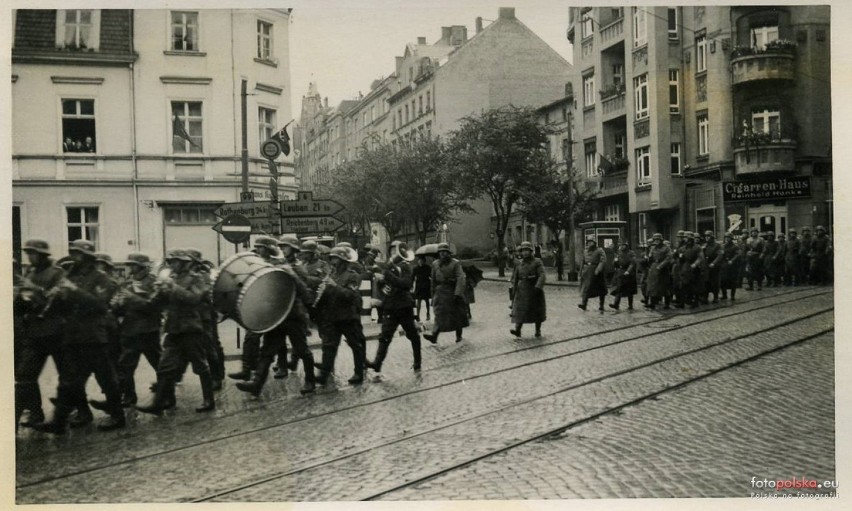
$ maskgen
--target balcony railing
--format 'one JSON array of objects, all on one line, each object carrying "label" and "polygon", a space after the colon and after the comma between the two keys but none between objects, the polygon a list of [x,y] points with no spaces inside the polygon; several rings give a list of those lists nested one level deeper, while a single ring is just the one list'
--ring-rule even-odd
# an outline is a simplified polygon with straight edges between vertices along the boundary
[{"label": "balcony railing", "polygon": [[623,92],[622,93],[604,98],[601,101],[602,110],[604,117],[623,115],[625,112],[625,96]]},{"label": "balcony railing", "polygon": [[734,148],[735,170],[737,175],[745,175],[768,172],[795,171],[795,163],[796,142],[792,140],[776,140],[763,145],[738,146]]},{"label": "balcony railing", "polygon": [[605,47],[611,44],[619,41],[623,38],[624,28],[624,19],[623,17],[616,20],[608,25],[601,28],[600,30],[602,47]]},{"label": "balcony railing", "polygon": [[765,48],[747,47],[735,47],[731,54],[732,81],[734,85],[759,80],[795,80],[795,66],[796,44],[782,39],[768,44]]}]

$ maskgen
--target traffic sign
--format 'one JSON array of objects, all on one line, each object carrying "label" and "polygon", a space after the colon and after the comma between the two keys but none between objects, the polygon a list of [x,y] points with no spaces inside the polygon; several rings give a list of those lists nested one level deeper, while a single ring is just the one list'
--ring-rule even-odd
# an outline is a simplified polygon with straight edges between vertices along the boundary
[{"label": "traffic sign", "polygon": [[282,150],[281,146],[276,140],[268,139],[262,143],[261,148],[261,154],[268,159],[273,160],[277,158],[281,154]]},{"label": "traffic sign", "polygon": [[239,215],[248,218],[255,218],[268,217],[271,212],[270,210],[271,206],[270,202],[239,202],[237,203],[226,203],[221,205],[213,212],[217,217],[224,218],[233,215]]},{"label": "traffic sign", "polygon": [[220,222],[214,225],[213,229],[223,235],[226,240],[232,243],[242,243],[249,239],[252,232],[252,225],[249,219],[240,215],[229,215]]},{"label": "traffic sign", "polygon": [[281,201],[281,217],[305,217],[332,216],[343,211],[345,208],[339,203],[333,200],[325,199],[314,199],[311,191],[298,192],[298,198],[295,200],[289,200]]},{"label": "traffic sign", "polygon": [[279,219],[277,216],[272,219],[268,218],[250,218],[249,221],[251,225],[251,233],[256,234],[277,235],[280,229],[279,224]]},{"label": "traffic sign", "polygon": [[297,234],[317,234],[334,232],[344,225],[344,222],[332,216],[310,216],[296,217],[284,216],[282,219],[282,232],[289,232]]},{"label": "traffic sign", "polygon": [[254,194],[251,190],[246,192],[241,192],[240,195],[240,201],[243,202],[250,202],[254,200]]}]

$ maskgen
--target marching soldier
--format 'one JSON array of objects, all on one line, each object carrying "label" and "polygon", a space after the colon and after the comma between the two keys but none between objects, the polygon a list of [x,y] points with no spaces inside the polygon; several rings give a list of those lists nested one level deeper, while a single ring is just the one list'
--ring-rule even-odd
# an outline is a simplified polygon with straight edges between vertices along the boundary
[{"label": "marching soldier", "polygon": [[830,238],[827,236],[826,229],[822,226],[818,226],[814,229],[816,236],[812,242],[810,249],[810,272],[812,284],[819,285],[826,285],[831,284],[831,263],[832,247]]},{"label": "marching soldier", "polygon": [[[353,353],[354,365],[354,374],[347,382],[353,386],[363,383],[366,358],[366,341],[360,319],[360,293],[358,292],[361,276],[349,266],[351,262],[357,261],[357,254],[354,250],[336,246],[329,253],[332,269],[331,274],[317,285],[314,279],[311,288],[316,287],[319,297],[315,307],[319,334],[322,340],[322,361],[315,381],[321,385],[325,385],[334,370],[334,365],[341,338],[343,336]],[[306,274],[311,275],[315,271],[306,267]],[[306,250],[305,242],[301,250]],[[315,244],[309,250],[315,250]]]},{"label": "marching soldier", "polygon": [[748,290],[753,291],[755,281],[760,291],[762,288],[762,283],[764,276],[763,260],[764,242],[758,235],[759,231],[752,228],[750,237],[746,241],[748,249],[746,253],[747,263],[746,269],[748,281]]},{"label": "marching soldier", "polygon": [[416,301],[416,311],[415,318],[419,321],[422,302],[425,301],[426,311],[426,321],[431,319],[430,305],[431,295],[431,267],[426,261],[425,256],[417,256],[417,264],[413,270],[414,288],[414,297]]},{"label": "marching soldier", "polygon": [[[692,308],[698,307],[698,291],[701,285],[700,278],[701,266],[703,261],[703,257],[701,247],[696,244],[696,237],[697,233],[686,232],[686,242],[680,255],[679,268],[680,279],[683,292],[684,304]],[[678,305],[680,309],[683,305]]]},{"label": "marching soldier", "polygon": [[683,249],[686,243],[686,231],[680,230],[677,233],[677,243],[671,248],[674,259],[678,264],[673,264],[671,269],[672,275],[672,288],[673,300],[676,307],[682,308],[684,304],[683,290],[681,285],[679,269],[679,263]]},{"label": "marching soldier", "polygon": [[805,226],[800,229],[802,234],[799,253],[799,266],[797,275],[798,277],[797,283],[806,284],[810,282],[810,256],[813,239],[811,236],[811,231],[809,227]]},{"label": "marching soldier", "polygon": [[626,242],[619,243],[619,250],[615,257],[614,266],[614,273],[611,293],[615,298],[614,303],[610,304],[610,307],[616,310],[620,310],[620,302],[622,298],[626,297],[628,301],[628,310],[633,310],[633,298],[637,291],[636,268],[636,263],[634,255]]},{"label": "marching soldier", "polygon": [[742,282],[741,271],[741,267],[742,253],[739,246],[735,244],[731,233],[724,234],[724,244],[722,248],[722,258],[720,276],[721,300],[727,300],[727,292],[730,291],[730,299],[734,301],[737,288],[741,287]]},{"label": "marching soldier", "polygon": [[17,287],[19,292],[14,304],[15,311],[20,313],[21,323],[21,339],[16,335],[15,342],[21,346],[15,361],[15,394],[16,428],[24,410],[29,410],[29,418],[23,425],[28,428],[45,420],[38,380],[48,357],[52,358],[57,368],[61,370],[61,349],[64,318],[49,307],[58,294],[65,278],[65,272],[52,261],[48,242],[32,238],[26,242],[23,248],[30,264]]},{"label": "marching soldier", "polygon": [[412,369],[416,372],[421,371],[421,339],[414,320],[414,300],[411,292],[413,271],[410,264],[414,257],[414,253],[410,251],[405,243],[395,240],[392,245],[392,257],[389,263],[377,278],[377,284],[383,286],[385,296],[382,309],[384,314],[377,352],[374,359],[366,363],[366,367],[372,369],[377,373],[381,373],[382,364],[387,354],[397,328],[401,326],[411,344],[413,357]]},{"label": "marching soldier", "polygon": [[762,254],[763,267],[766,277],[767,287],[773,287],[778,284],[779,272],[779,261],[783,263],[783,258],[780,258],[779,252],[780,248],[778,241],[776,241],[774,231],[767,231],[764,235],[765,240],[763,246],[763,256]]},{"label": "marching soldier", "polygon": [[535,323],[535,338],[541,337],[541,325],[546,319],[546,305],[543,287],[546,279],[544,267],[541,260],[533,256],[533,248],[530,242],[525,241],[521,243],[518,249],[521,255],[521,260],[515,265],[511,279],[514,295],[511,318],[516,328],[509,330],[515,337],[520,337],[523,324],[528,323]]},{"label": "marching soldier", "polygon": [[285,237],[280,242],[286,249],[284,253],[284,264],[279,267],[291,277],[296,288],[296,297],[290,312],[281,325],[264,334],[256,370],[250,382],[237,382],[237,388],[254,396],[259,396],[268,377],[269,370],[274,358],[278,356],[279,369],[283,367],[286,375],[287,368],[286,341],[289,337],[295,361],[302,360],[305,371],[305,381],[300,393],[307,394],[314,392],[315,388],[314,361],[313,356],[308,347],[306,334],[308,318],[305,304],[312,304],[315,296],[304,282],[305,275],[301,273],[302,269],[292,265],[295,261],[295,247],[298,247],[298,240],[293,237]]},{"label": "marching soldier", "polygon": [[653,246],[650,252],[650,256],[648,276],[648,292],[650,299],[646,307],[653,310],[662,299],[666,310],[670,308],[672,288],[672,276],[671,267],[674,263],[674,257],[670,248],[664,245],[661,233],[655,233],[652,237]]},{"label": "marching soldier", "polygon": [[799,261],[801,246],[801,242],[798,238],[796,230],[792,228],[788,230],[788,238],[786,242],[786,246],[784,262],[784,282],[785,286],[797,286],[802,283],[799,279]]},{"label": "marching soldier", "polygon": [[107,412],[110,418],[98,425],[99,430],[113,430],[126,425],[116,373],[107,353],[106,323],[109,302],[115,291],[115,283],[95,267],[95,248],[93,242],[86,240],[76,240],[71,243],[69,250],[73,265],[68,274],[67,284],[60,285],[57,298],[66,309],[68,322],[63,329],[62,356],[60,368],[58,392],[52,421],[33,425],[36,430],[64,435],[69,416],[74,409],[79,409],[81,414],[87,412],[85,386],[88,377],[93,373],[99,373],[98,380],[106,397],[106,401],[91,401],[92,406]]},{"label": "marching soldier", "polygon": [[[119,360],[122,350],[118,321],[111,308],[107,314],[105,323],[106,327],[107,342],[107,351],[111,364],[117,369]],[[114,273],[115,267],[111,256],[103,252],[95,252],[95,267],[109,277],[113,284],[115,290],[119,289],[121,282],[116,277]],[[103,388],[102,383],[98,380],[99,387]],[[98,377],[96,372],[96,378]]]},{"label": "marching soldier", "polygon": [[456,343],[461,342],[463,329],[469,325],[465,300],[466,278],[460,262],[453,257],[449,244],[443,242],[437,246],[438,259],[432,263],[432,302],[435,319],[431,333],[422,336],[433,344],[437,343],[440,332],[454,331],[456,335]]},{"label": "marching soldier", "polygon": [[[205,260],[199,250],[187,247],[186,251],[193,263],[190,269],[205,279],[207,287],[210,291],[202,303],[201,313],[207,342],[204,346],[213,381],[214,392],[222,389],[225,376],[224,350],[219,339],[218,330],[218,315],[213,305],[212,294],[213,281],[210,273],[213,263]],[[185,373],[185,364],[180,374]],[[184,364],[188,363],[185,359]]]},{"label": "marching soldier", "polygon": [[131,274],[110,303],[116,316],[123,318],[120,329],[120,337],[122,349],[118,364],[119,383],[122,393],[122,406],[129,407],[136,404],[137,398],[134,376],[140,357],[144,355],[149,364],[156,370],[158,368],[162,351],[160,344],[160,332],[161,315],[159,309],[149,301],[154,292],[156,278],[150,272],[150,258],[144,254],[135,252],[128,255],[125,264]]},{"label": "marching soldier", "polygon": [[722,267],[724,259],[724,250],[716,241],[713,231],[708,230],[704,232],[706,243],[703,249],[703,255],[706,262],[707,272],[707,277],[706,281],[707,285],[706,292],[713,295],[713,304],[719,303],[720,280]]},{"label": "marching soldier", "polygon": [[[300,276],[304,283],[305,277],[304,269],[298,256],[301,246],[299,240],[294,236],[282,235],[278,242],[278,247],[281,254],[281,264],[290,265]],[[299,360],[295,354],[287,361],[286,345],[282,354],[278,354],[278,361],[277,366],[273,367],[274,375],[281,374],[280,378],[286,377],[286,373],[280,371],[281,365],[285,363],[288,371],[297,371]],[[311,321],[309,317],[306,317],[305,326],[306,332],[306,337],[310,335],[310,327]],[[305,314],[309,313],[311,302],[305,302],[303,299]]]},{"label": "marching soldier", "polygon": [[606,255],[603,249],[598,247],[594,236],[586,236],[586,248],[583,256],[582,267],[580,275],[580,292],[582,301],[577,307],[583,310],[586,310],[589,298],[599,297],[599,311],[603,312],[605,300],[607,292],[605,281],[604,269],[606,264]]},{"label": "marching soldier", "polygon": [[206,279],[191,269],[194,260],[183,249],[174,249],[167,254],[166,261],[172,273],[171,277],[167,280],[158,281],[156,291],[152,301],[165,309],[166,313],[164,328],[166,336],[163,346],[163,353],[157,371],[157,386],[153,401],[148,406],[137,406],[137,410],[146,413],[161,415],[164,409],[174,405],[170,400],[174,393],[174,387],[178,374],[182,367],[182,359],[189,360],[195,373],[199,376],[203,397],[203,404],[196,408],[196,412],[207,412],[215,409],[212,379],[205,352],[206,334],[201,310],[204,302],[209,293],[209,286]]}]

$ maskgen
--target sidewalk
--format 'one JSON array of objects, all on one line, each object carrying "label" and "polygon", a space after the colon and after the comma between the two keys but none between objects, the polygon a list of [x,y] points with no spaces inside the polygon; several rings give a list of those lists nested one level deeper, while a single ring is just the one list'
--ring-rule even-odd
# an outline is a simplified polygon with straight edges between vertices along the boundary
[{"label": "sidewalk", "polygon": [[[475,265],[483,271],[483,276],[484,280],[503,282],[508,282],[512,273],[511,269],[505,270],[505,277],[499,277],[498,272],[498,268],[494,265],[487,261],[477,261]],[[564,286],[579,287],[578,281],[570,282],[567,279],[567,268],[565,271],[565,280],[559,281],[557,275],[556,268],[545,266],[546,281],[545,285],[558,286]]]}]

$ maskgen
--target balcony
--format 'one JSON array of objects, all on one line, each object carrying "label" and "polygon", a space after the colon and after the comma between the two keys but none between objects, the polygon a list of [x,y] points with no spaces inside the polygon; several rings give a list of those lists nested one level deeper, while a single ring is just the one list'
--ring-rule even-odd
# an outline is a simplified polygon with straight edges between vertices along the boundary
[{"label": "balcony", "polygon": [[601,178],[599,185],[597,197],[608,197],[628,193],[628,188],[627,171],[621,172],[614,172]]},{"label": "balcony", "polygon": [[624,36],[624,18],[622,17],[605,26],[600,29],[601,43],[602,48],[605,48],[623,40]]},{"label": "balcony", "polygon": [[618,117],[625,115],[625,92],[623,84],[614,84],[605,90],[600,91],[602,114],[602,120],[605,122]]},{"label": "balcony", "polygon": [[795,43],[781,40],[771,42],[765,48],[735,47],[731,54],[732,81],[733,85],[764,80],[795,80]]},{"label": "balcony", "polygon": [[737,175],[749,175],[770,172],[784,172],[795,171],[795,161],[796,141],[790,140],[786,141],[774,141],[764,145],[747,147],[743,146],[734,148],[735,170]]}]

